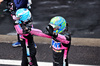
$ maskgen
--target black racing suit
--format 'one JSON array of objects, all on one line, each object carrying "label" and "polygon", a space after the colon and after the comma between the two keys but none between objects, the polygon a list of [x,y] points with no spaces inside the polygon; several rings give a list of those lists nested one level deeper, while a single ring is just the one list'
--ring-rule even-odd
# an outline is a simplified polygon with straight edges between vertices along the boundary
[{"label": "black racing suit", "polygon": [[[36,48],[34,46],[33,36],[30,34],[28,36],[24,36],[27,40],[28,38],[28,46],[30,53],[31,61],[33,65],[31,66],[38,66],[37,63],[36,56],[35,58],[36,52]],[[22,50],[23,53],[22,58],[22,62],[21,66],[28,66],[28,64],[27,53],[26,48],[25,39],[23,39],[22,43],[21,41],[22,47],[23,52]]]},{"label": "black racing suit", "polygon": [[[61,43],[58,40],[54,39],[52,40],[52,51],[53,51],[53,66],[68,66],[68,52],[71,44],[71,35],[69,33],[66,33],[64,32],[64,34],[63,35],[65,35],[66,38],[66,40],[70,41],[70,43],[69,44],[63,44],[63,43]],[[67,50],[67,52],[66,52],[67,54],[66,54],[66,57],[65,60],[64,60],[64,53],[65,53],[65,50]],[[62,47],[62,45],[67,49],[60,49],[59,51],[58,49],[55,48],[61,48]],[[64,61],[65,61],[65,65],[64,65]],[[62,45],[61,44],[62,44]]]}]

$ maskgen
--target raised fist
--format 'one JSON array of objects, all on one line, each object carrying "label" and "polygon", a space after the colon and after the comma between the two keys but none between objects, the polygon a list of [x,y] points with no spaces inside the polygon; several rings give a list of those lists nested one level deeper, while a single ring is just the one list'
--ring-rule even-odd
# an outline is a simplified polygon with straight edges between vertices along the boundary
[{"label": "raised fist", "polygon": [[53,27],[50,25],[49,24],[46,28],[47,32],[48,30],[49,35],[51,35],[52,37],[53,33]]}]

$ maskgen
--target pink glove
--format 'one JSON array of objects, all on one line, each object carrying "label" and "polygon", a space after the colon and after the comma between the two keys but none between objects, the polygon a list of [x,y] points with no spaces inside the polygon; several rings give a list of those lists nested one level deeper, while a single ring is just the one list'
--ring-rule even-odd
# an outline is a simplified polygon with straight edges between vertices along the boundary
[{"label": "pink glove", "polygon": [[13,10],[13,3],[9,4],[11,5],[11,8],[9,9]]},{"label": "pink glove", "polygon": [[15,15],[11,15],[14,21],[15,19],[16,21],[16,16]]},{"label": "pink glove", "polygon": [[14,21],[15,20],[19,20],[21,18],[16,17],[15,15],[11,15]]}]

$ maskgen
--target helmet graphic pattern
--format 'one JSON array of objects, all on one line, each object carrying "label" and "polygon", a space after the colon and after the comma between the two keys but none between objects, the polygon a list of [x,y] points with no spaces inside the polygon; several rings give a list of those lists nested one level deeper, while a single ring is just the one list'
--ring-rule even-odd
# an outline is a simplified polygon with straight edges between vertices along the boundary
[{"label": "helmet graphic pattern", "polygon": [[22,9],[18,9],[16,12],[16,17],[17,17],[21,18],[19,20],[19,24],[21,24],[21,21],[26,22],[31,19],[31,13],[28,9],[24,8],[20,8]]},{"label": "helmet graphic pattern", "polygon": [[55,16],[57,17],[53,17],[50,21],[50,25],[51,24],[55,25],[54,28],[59,27],[58,29],[54,30],[54,32],[59,33],[60,33],[65,30],[66,26],[66,21],[63,17],[59,16]]}]

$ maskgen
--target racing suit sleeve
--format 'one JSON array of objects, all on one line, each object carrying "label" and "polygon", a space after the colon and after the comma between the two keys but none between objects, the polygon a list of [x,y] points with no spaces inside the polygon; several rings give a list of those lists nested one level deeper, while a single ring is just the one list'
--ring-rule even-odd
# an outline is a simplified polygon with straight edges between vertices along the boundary
[{"label": "racing suit sleeve", "polygon": [[[40,30],[39,29],[31,28],[31,31],[29,33],[32,35],[36,35],[42,37],[48,38],[52,39],[52,36],[50,36],[44,33]],[[60,41],[62,43],[69,44],[70,41],[67,41],[65,36],[58,34],[57,38],[56,39]],[[27,34],[23,34],[23,31],[20,25],[16,25],[14,26],[18,34],[22,35],[27,36]]]}]

